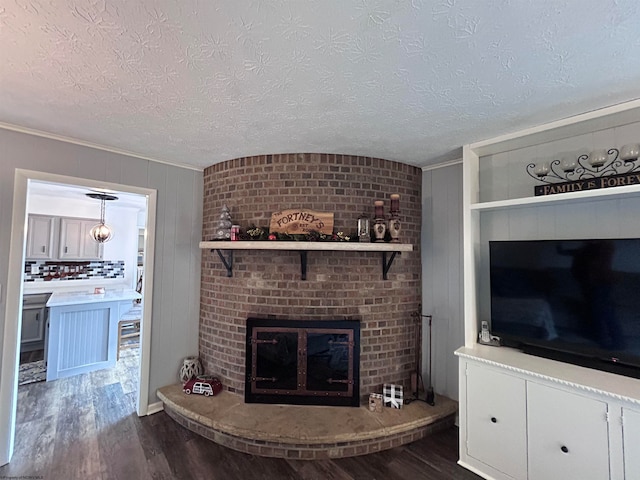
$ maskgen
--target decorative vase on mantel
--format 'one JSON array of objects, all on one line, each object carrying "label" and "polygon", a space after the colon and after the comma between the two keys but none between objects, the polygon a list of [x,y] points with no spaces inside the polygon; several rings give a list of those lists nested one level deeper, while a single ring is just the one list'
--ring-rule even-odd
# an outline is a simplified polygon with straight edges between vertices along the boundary
[{"label": "decorative vase on mantel", "polygon": [[384,242],[384,240],[387,228],[383,210],[384,206],[384,202],[382,200],[378,200],[374,202],[375,211],[375,215],[373,228],[375,237],[375,242]]},{"label": "decorative vase on mantel", "polygon": [[183,363],[180,369],[179,374],[180,380],[184,385],[187,381],[204,373],[203,367],[199,357],[195,356],[191,356],[183,358]]},{"label": "decorative vase on mantel", "polygon": [[400,243],[399,236],[401,227],[399,206],[399,202],[400,194],[393,194],[390,196],[391,202],[391,207],[389,220],[388,225],[388,229],[391,239],[391,243]]},{"label": "decorative vase on mantel", "polygon": [[401,226],[400,219],[398,215],[392,214],[389,219],[389,223],[388,228],[391,239],[391,243],[400,243],[399,237]]}]

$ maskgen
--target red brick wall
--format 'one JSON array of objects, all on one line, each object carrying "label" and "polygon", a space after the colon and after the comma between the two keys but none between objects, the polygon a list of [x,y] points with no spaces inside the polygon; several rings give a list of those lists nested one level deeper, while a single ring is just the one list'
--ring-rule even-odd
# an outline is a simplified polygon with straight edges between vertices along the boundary
[{"label": "red brick wall", "polygon": [[386,281],[382,279],[381,252],[308,252],[307,281],[300,280],[300,258],[298,252],[278,251],[234,251],[233,276],[229,279],[217,253],[203,250],[201,291],[200,352],[206,372],[218,375],[228,391],[244,393],[245,356],[245,322],[248,317],[267,317],[318,320],[349,319],[361,321],[360,389],[363,398],[372,392],[380,392],[384,383],[401,383],[408,393],[410,373],[414,366],[414,321],[410,315],[418,310],[421,299],[420,222],[421,216],[421,170],[412,166],[376,158],[322,154],[283,154],[240,158],[208,167],[204,173],[204,240],[212,240],[214,229],[224,202],[229,206],[233,222],[245,229],[252,225],[268,227],[271,213],[288,208],[303,208],[334,213],[334,232],[355,233],[358,216],[364,212],[373,217],[373,201],[380,199],[385,201],[385,214],[389,213],[389,194],[399,193],[402,225],[401,242],[413,244],[414,251],[397,255]]}]

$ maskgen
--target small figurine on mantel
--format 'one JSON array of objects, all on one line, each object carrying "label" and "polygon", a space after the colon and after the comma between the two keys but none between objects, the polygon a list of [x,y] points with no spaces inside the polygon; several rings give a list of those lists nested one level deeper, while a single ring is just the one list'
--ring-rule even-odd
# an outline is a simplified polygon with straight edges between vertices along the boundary
[{"label": "small figurine on mantel", "polygon": [[221,211],[216,227],[215,226],[214,240],[230,240],[232,223],[231,219],[230,210],[226,204],[224,204]]}]

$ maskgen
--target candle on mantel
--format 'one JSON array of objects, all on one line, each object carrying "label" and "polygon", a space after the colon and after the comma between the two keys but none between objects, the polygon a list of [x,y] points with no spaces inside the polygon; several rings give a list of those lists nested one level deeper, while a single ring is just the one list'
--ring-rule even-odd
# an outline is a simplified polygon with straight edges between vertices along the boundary
[{"label": "candle on mantel", "polygon": [[374,202],[375,210],[375,218],[384,218],[384,214],[383,209],[384,205],[384,201],[380,200],[378,200]]},{"label": "candle on mantel", "polygon": [[398,194],[391,194],[390,198],[391,200],[391,205],[390,209],[392,214],[396,214],[399,213],[399,201],[400,195]]}]

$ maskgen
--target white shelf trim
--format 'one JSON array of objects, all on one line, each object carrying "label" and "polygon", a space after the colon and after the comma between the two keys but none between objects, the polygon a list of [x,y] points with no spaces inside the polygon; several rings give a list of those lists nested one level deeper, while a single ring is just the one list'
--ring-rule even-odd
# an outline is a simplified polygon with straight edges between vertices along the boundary
[{"label": "white shelf trim", "polygon": [[600,198],[604,199],[608,197],[615,198],[620,198],[621,195],[632,194],[640,192],[640,185],[615,187],[593,190],[563,193],[543,196],[525,197],[513,199],[473,203],[469,206],[471,210],[494,210],[504,208],[523,206],[530,206],[548,203],[553,203],[570,202],[570,201]]}]

